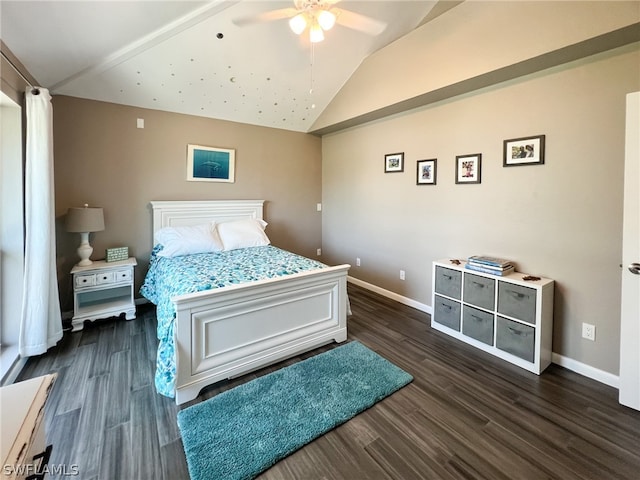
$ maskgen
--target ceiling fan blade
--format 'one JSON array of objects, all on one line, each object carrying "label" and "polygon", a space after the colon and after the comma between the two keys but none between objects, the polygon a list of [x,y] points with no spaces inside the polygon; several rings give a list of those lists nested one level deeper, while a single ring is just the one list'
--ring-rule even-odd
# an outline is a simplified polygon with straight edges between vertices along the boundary
[{"label": "ceiling fan blade", "polygon": [[383,32],[387,28],[387,23],[349,10],[335,8],[331,10],[336,14],[336,21],[337,23],[346,27],[352,29],[371,35],[377,35]]},{"label": "ceiling fan blade", "polygon": [[250,15],[233,19],[234,24],[241,27],[250,25],[288,18],[290,18],[298,14],[300,12],[295,8],[291,7],[281,9],[268,11],[253,15]]}]

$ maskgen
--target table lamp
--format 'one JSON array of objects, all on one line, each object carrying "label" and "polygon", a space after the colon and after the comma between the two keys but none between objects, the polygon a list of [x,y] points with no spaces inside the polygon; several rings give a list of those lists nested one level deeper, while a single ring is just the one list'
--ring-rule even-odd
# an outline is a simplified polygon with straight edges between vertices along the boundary
[{"label": "table lamp", "polygon": [[89,233],[94,232],[101,231],[105,228],[104,224],[103,209],[100,207],[89,207],[87,203],[82,207],[73,207],[68,210],[66,221],[66,231],[80,233],[81,237],[81,242],[77,252],[81,260],[78,264],[80,266],[87,266],[93,263],[90,259],[93,249],[89,243]]}]

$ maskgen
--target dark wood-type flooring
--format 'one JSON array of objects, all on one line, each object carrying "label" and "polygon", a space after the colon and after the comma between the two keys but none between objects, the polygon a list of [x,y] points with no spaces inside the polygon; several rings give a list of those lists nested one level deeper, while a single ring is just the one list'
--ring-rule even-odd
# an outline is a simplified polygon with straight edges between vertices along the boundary
[{"label": "dark wood-type flooring", "polygon": [[[361,342],[415,376],[412,383],[346,423],[294,453],[261,475],[260,480],[313,479],[640,479],[640,413],[617,404],[617,391],[553,364],[540,377],[520,369],[430,329],[428,315],[350,284],[349,291],[353,314],[348,320],[349,339]],[[61,343],[46,354],[29,360],[19,379],[57,372],[58,378],[47,405],[45,418],[49,442],[54,444],[51,464],[77,465],[80,479],[188,479],[188,474],[176,419],[177,408],[172,400],[155,393],[153,380],[156,345],[154,307],[142,306],[135,321],[109,320],[88,324],[82,332],[66,333]],[[334,344],[258,372],[205,389],[196,401],[200,401],[255,377],[335,346]]]}]

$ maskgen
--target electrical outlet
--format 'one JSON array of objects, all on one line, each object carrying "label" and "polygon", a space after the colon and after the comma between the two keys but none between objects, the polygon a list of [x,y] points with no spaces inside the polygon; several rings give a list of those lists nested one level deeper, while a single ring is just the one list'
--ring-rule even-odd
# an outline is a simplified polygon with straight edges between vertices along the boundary
[{"label": "electrical outlet", "polygon": [[318,248],[317,251],[317,256],[321,256],[322,255],[322,251],[321,248]]},{"label": "electrical outlet", "polygon": [[405,272],[404,270],[400,270],[400,272],[399,276],[400,280],[405,280]]},{"label": "electrical outlet", "polygon": [[595,341],[595,331],[596,327],[593,325],[585,323],[583,323],[582,326],[582,337],[589,340],[594,341]]},{"label": "electrical outlet", "polygon": [[359,267],[361,266],[361,261],[359,257],[357,257],[356,260],[356,266]]}]

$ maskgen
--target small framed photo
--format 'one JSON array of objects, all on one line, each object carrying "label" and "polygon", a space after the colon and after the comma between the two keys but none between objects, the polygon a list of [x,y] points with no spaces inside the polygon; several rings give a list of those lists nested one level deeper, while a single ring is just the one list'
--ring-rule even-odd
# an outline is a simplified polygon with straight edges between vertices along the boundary
[{"label": "small framed photo", "polygon": [[435,185],[437,177],[436,176],[437,172],[436,168],[437,164],[437,159],[429,159],[427,160],[421,160],[417,161],[417,185]]},{"label": "small framed photo", "polygon": [[235,150],[195,145],[189,144],[187,158],[187,181],[221,182],[234,183],[235,179]]},{"label": "small framed photo", "polygon": [[503,166],[517,166],[537,164],[544,164],[545,135],[534,136],[504,140],[504,153]]},{"label": "small framed photo", "polygon": [[396,172],[403,172],[404,168],[404,153],[395,153],[391,154],[385,154],[385,173]]},{"label": "small framed photo", "polygon": [[481,164],[482,154],[470,154],[468,155],[456,156],[456,184],[477,184],[481,183]]}]

